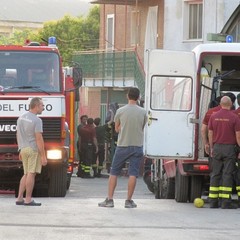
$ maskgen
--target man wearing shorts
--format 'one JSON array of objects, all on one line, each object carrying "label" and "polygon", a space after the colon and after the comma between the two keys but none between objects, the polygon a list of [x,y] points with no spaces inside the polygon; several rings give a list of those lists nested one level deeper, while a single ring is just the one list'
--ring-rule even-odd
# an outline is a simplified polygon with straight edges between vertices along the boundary
[{"label": "man wearing shorts", "polygon": [[[16,201],[16,205],[35,206],[39,206],[42,204],[35,202],[32,198],[32,194],[34,186],[36,174],[41,174],[41,168],[47,164],[47,161],[44,148],[44,143],[42,135],[43,130],[42,124],[42,120],[36,115],[42,113],[44,106],[41,98],[36,97],[31,100],[30,105],[30,110],[18,118],[17,123],[17,137],[18,147],[20,151],[19,158],[22,162],[23,166],[24,174],[20,181],[18,197]],[[26,197],[24,201],[23,195],[26,190]]]},{"label": "man wearing shorts", "polygon": [[97,205],[100,207],[114,207],[113,195],[117,184],[117,176],[120,175],[122,168],[127,161],[129,161],[128,173],[129,177],[128,186],[128,191],[127,198],[125,202],[125,208],[136,208],[137,206],[132,199],[136,184],[136,178],[138,177],[140,165],[143,158],[143,132],[145,124],[147,120],[147,115],[145,110],[136,104],[140,96],[140,92],[138,88],[133,87],[129,89],[128,96],[128,104],[125,106],[118,109],[114,118],[115,125],[115,129],[118,134],[118,140],[111,168],[108,186],[108,197],[102,202]]}]

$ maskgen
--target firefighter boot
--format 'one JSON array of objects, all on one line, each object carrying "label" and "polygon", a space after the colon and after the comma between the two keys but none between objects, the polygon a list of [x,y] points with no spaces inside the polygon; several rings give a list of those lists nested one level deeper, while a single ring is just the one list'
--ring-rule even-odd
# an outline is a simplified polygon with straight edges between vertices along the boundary
[{"label": "firefighter boot", "polygon": [[97,168],[95,167],[92,168],[93,172],[93,176],[96,177],[97,177]]},{"label": "firefighter boot", "polygon": [[101,178],[102,176],[101,172],[102,170],[103,169],[98,169],[98,171],[96,177]]},{"label": "firefighter boot", "polygon": [[237,209],[238,208],[237,204],[234,203],[230,200],[222,200],[221,208],[224,209]]},{"label": "firefighter boot", "polygon": [[214,200],[210,199],[209,201],[210,205],[210,208],[219,208],[219,204],[218,200]]},{"label": "firefighter boot", "polygon": [[240,208],[240,198],[239,196],[237,201],[238,205],[238,208]]}]

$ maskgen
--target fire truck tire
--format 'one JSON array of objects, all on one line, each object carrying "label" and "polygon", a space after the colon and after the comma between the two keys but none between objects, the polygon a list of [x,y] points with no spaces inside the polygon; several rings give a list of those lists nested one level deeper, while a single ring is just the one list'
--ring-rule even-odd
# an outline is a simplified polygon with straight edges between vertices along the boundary
[{"label": "fire truck tire", "polygon": [[49,171],[50,171],[50,175],[48,193],[49,197],[65,197],[67,189],[67,167],[63,165],[52,165],[54,166],[50,166]]},{"label": "fire truck tire", "polygon": [[165,172],[162,179],[157,181],[154,187],[155,198],[158,199],[174,199],[175,197],[175,179],[173,178],[167,178],[166,174]]},{"label": "fire truck tire", "polygon": [[160,180],[158,180],[154,182],[154,191],[155,199],[160,199],[161,195],[160,197]]},{"label": "fire truck tire", "polygon": [[201,198],[202,193],[202,189],[203,177],[201,176],[193,176],[191,177],[191,181],[190,185],[191,183],[190,194],[190,202],[193,202],[195,198]]},{"label": "fire truck tire", "polygon": [[145,172],[144,173],[143,178],[144,182],[147,186],[148,190],[153,193],[154,193],[154,185],[152,181],[151,180],[151,172],[150,170]]},{"label": "fire truck tire", "polygon": [[177,168],[176,172],[175,187],[175,198],[176,202],[187,202],[189,199],[189,177],[187,176],[182,176]]},{"label": "fire truck tire", "polygon": [[71,182],[71,178],[72,174],[67,174],[67,190],[69,190]]},{"label": "fire truck tire", "polygon": [[166,194],[164,196],[165,199],[174,199],[175,197],[175,178],[167,178],[166,181],[167,181],[166,186]]}]

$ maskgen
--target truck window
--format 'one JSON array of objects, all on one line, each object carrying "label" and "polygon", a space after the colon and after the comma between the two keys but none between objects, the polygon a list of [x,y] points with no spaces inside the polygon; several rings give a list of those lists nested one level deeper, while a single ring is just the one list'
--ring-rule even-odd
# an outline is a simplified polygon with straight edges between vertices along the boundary
[{"label": "truck window", "polygon": [[192,79],[189,77],[161,76],[153,76],[151,80],[151,109],[156,110],[180,111],[190,111],[192,104]]},{"label": "truck window", "polygon": [[[59,57],[55,52],[21,51],[12,51],[7,52],[3,51],[0,54],[0,84],[4,91],[11,92],[36,92],[36,86],[39,90],[37,91],[60,92],[62,89],[62,82],[60,79],[60,61]],[[22,88],[27,86],[29,88]]]}]

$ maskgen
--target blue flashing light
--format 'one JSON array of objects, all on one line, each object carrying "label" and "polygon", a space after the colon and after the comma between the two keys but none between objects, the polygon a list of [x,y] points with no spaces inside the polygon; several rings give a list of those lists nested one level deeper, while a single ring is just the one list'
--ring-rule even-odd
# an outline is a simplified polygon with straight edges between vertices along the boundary
[{"label": "blue flashing light", "polygon": [[54,36],[48,38],[48,45],[51,46],[56,46],[56,37],[52,37]]},{"label": "blue flashing light", "polygon": [[226,38],[226,42],[228,43],[232,43],[233,41],[233,36],[231,35],[227,35]]}]

